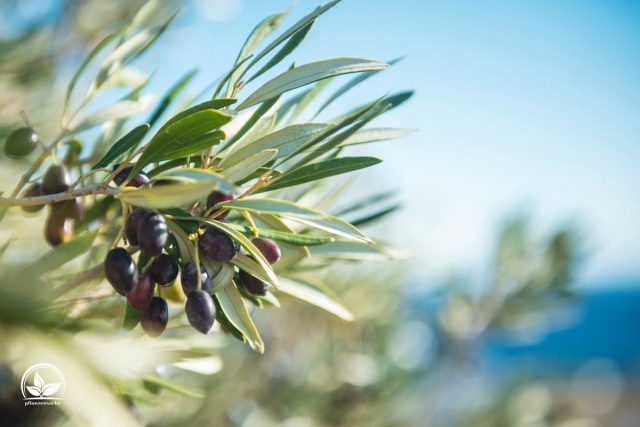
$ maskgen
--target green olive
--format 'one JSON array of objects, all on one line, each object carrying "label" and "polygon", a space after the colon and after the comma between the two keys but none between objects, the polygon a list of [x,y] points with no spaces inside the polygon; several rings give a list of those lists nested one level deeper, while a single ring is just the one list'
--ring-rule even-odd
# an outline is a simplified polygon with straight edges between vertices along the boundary
[{"label": "green olive", "polygon": [[33,128],[29,127],[23,127],[17,129],[10,133],[5,142],[4,149],[5,156],[16,159],[22,158],[30,154],[37,146],[40,138]]},{"label": "green olive", "polygon": [[67,169],[63,166],[53,164],[47,170],[42,181],[42,192],[47,195],[59,193],[67,191],[71,185],[71,177]]}]

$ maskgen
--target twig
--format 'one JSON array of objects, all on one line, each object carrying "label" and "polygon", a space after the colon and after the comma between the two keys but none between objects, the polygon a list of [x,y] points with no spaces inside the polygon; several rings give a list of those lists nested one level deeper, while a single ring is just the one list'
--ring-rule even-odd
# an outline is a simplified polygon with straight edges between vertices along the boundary
[{"label": "twig", "polygon": [[103,184],[99,185],[94,185],[66,192],[42,196],[32,197],[12,198],[4,198],[0,197],[0,207],[21,206],[34,206],[57,203],[61,201],[74,199],[78,197],[83,197],[91,195],[116,195],[120,193],[120,190]]}]

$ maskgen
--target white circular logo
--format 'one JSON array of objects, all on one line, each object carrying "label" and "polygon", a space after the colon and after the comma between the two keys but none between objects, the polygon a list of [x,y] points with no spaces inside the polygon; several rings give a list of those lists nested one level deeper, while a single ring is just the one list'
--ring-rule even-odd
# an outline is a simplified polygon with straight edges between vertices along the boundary
[{"label": "white circular logo", "polygon": [[64,377],[60,370],[51,364],[43,363],[38,363],[27,369],[23,375],[21,381],[21,391],[25,401],[25,405],[58,405],[63,398],[65,387],[65,382]]}]

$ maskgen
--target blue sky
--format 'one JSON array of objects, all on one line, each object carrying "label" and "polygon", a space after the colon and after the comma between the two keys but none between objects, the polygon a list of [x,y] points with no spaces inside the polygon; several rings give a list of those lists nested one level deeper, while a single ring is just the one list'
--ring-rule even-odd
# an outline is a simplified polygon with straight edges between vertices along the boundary
[{"label": "blue sky", "polygon": [[[543,231],[568,221],[577,221],[584,233],[589,260],[581,276],[584,283],[605,284],[640,280],[640,119],[640,25],[640,2],[537,1],[459,1],[455,2],[346,0],[320,19],[294,60],[299,63],[336,56],[359,56],[383,60],[406,54],[406,60],[336,104],[334,112],[388,92],[412,87],[417,92],[414,100],[384,118],[379,124],[419,129],[416,133],[402,140],[367,147],[367,153],[385,158],[385,162],[370,173],[384,189],[398,189],[404,201],[404,211],[378,232],[414,251],[418,260],[415,275],[434,279],[455,270],[481,275],[500,223],[513,212],[531,211],[535,227]],[[191,65],[202,67],[201,84],[223,71],[254,24],[267,14],[287,8],[288,1],[224,1],[228,11],[206,19],[205,2],[198,2],[182,16],[180,25],[170,34],[162,53],[154,52],[148,60],[160,63],[164,84]],[[318,2],[299,1],[288,22],[292,22],[312,9]]]},{"label": "blue sky", "polygon": [[[515,212],[530,211],[536,229],[545,231],[572,220],[583,230],[588,257],[581,282],[593,285],[640,281],[640,119],[640,1],[491,1],[345,0],[319,20],[300,49],[290,58],[298,64],[338,56],[356,56],[385,60],[406,54],[405,60],[336,103],[326,117],[389,92],[410,88],[417,90],[413,101],[385,116],[378,124],[418,129],[416,133],[399,141],[367,146],[363,152],[384,158],[385,162],[367,173],[366,182],[380,182],[380,190],[397,189],[404,202],[404,210],[376,232],[415,253],[414,277],[438,279],[455,270],[482,276],[500,223]],[[262,17],[289,7],[289,0],[193,0],[161,43],[142,62],[143,70],[157,70],[150,88],[159,93],[191,67],[202,70],[192,88],[200,88],[227,70],[246,36]],[[313,9],[320,2],[299,0],[284,27]],[[360,179],[360,191],[376,191]]]}]

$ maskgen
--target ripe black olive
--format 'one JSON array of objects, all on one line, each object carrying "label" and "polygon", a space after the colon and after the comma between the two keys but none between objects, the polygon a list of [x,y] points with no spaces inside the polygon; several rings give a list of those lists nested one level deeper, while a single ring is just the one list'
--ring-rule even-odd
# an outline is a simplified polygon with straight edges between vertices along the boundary
[{"label": "ripe black olive", "polygon": [[244,271],[240,271],[239,277],[239,281],[240,285],[244,287],[248,292],[254,295],[262,296],[266,295],[269,287],[267,283],[251,275]]},{"label": "ripe black olive", "polygon": [[168,237],[167,225],[163,216],[157,213],[153,213],[142,218],[139,222],[137,233],[137,237],[138,243],[146,254],[151,257],[159,255],[166,242]]},{"label": "ripe black olive", "polygon": [[56,165],[54,164],[49,167],[45,173],[42,182],[42,193],[48,195],[68,191],[72,183],[71,181],[71,177],[67,169],[62,165]]},{"label": "ripe black olive", "polygon": [[211,329],[214,323],[216,312],[211,296],[207,293],[201,290],[196,290],[189,293],[185,307],[185,311],[189,322],[196,330],[206,335]]},{"label": "ripe black olive", "polygon": [[[207,199],[206,205],[206,209],[208,210],[217,204],[222,203],[227,201],[231,201],[235,199],[235,197],[232,193],[220,191],[215,191],[210,193]],[[211,217],[217,219],[223,219],[227,217],[229,213],[229,209],[224,212]]]},{"label": "ripe black olive", "polygon": [[271,264],[277,263],[281,256],[281,251],[279,247],[273,240],[265,238],[258,237],[252,239],[252,243],[257,247],[267,261]]},{"label": "ripe black olive", "polygon": [[[22,197],[34,197],[41,196],[42,194],[41,184],[37,182],[30,186],[22,193]],[[30,213],[34,213],[40,211],[45,205],[35,205],[33,206],[22,206],[23,211]]]},{"label": "ripe black olive", "polygon": [[[134,187],[140,187],[149,182],[150,178],[143,172],[139,172],[139,173],[132,177],[127,186]],[[113,177],[113,181],[117,186],[121,186],[125,182],[134,167],[132,166],[131,166],[125,168]],[[114,166],[114,170],[118,168],[119,164]]]},{"label": "ripe black olive", "polygon": [[145,310],[149,304],[153,295],[154,289],[154,284],[149,273],[144,273],[139,276],[137,283],[134,289],[126,294],[127,301],[132,307],[141,312]]},{"label": "ripe black olive", "polygon": [[208,229],[200,238],[198,242],[201,253],[208,259],[218,262],[228,262],[234,259],[239,249],[236,243],[227,235],[219,231],[212,229]]},{"label": "ripe black olive", "polygon": [[167,286],[173,284],[178,276],[179,270],[177,262],[167,254],[159,254],[153,261],[149,269],[153,281],[162,286]]},{"label": "ripe black olive", "polygon": [[132,245],[138,245],[138,238],[137,234],[139,225],[141,220],[146,216],[151,214],[151,211],[143,208],[135,208],[128,217],[125,224],[125,234],[128,242]]},{"label": "ripe black olive", "polygon": [[22,127],[15,130],[9,134],[5,142],[4,148],[4,152],[8,157],[16,159],[24,157],[30,154],[37,146],[40,138],[33,128],[29,127]]},{"label": "ripe black olive", "polygon": [[138,281],[138,274],[135,263],[130,254],[123,248],[119,247],[113,249],[108,253],[104,263],[105,274],[107,279],[111,284],[115,290],[122,294],[130,292],[135,288]]},{"label": "ripe black olive", "polygon": [[[182,265],[181,276],[181,284],[183,290],[186,296],[192,291],[197,290],[198,272],[195,263],[187,262]],[[211,280],[204,266],[201,263],[200,268],[201,289],[208,293],[210,292],[211,286]]]},{"label": "ripe black olive", "polygon": [[146,334],[152,337],[156,337],[162,334],[166,328],[168,321],[168,306],[165,300],[161,297],[153,296],[147,308],[142,312],[141,321],[141,325]]}]

